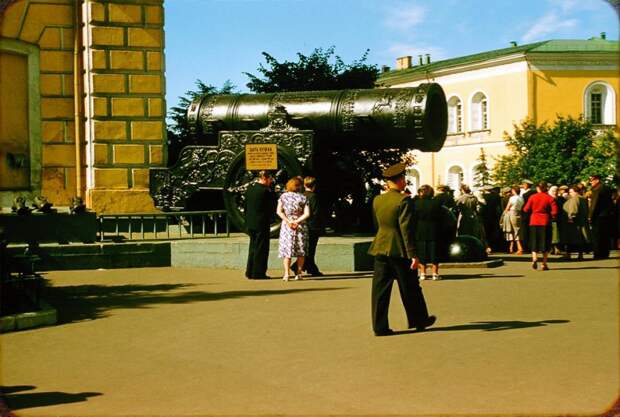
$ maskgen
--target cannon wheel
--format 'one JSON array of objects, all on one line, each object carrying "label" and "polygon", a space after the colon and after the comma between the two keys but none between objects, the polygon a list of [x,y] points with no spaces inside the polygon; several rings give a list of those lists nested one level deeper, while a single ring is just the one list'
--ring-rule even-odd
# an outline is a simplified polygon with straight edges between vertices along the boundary
[{"label": "cannon wheel", "polygon": [[[233,160],[229,168],[225,180],[223,193],[224,204],[231,222],[234,226],[243,231],[247,232],[245,225],[244,205],[245,201],[245,193],[249,185],[256,179],[257,173],[245,170],[245,151],[241,151]],[[298,175],[302,175],[303,170],[301,165],[293,153],[286,148],[279,145],[277,146],[278,158],[278,169],[274,176],[274,182],[275,190],[278,195],[284,192],[286,182],[292,177]],[[270,230],[272,236],[276,235],[279,231],[280,225],[280,220],[276,215],[274,209]]]}]

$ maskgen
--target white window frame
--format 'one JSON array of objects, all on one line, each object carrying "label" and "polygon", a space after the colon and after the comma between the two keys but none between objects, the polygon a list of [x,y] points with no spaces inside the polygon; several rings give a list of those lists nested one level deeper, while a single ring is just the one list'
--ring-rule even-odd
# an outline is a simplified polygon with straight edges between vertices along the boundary
[{"label": "white window frame", "polygon": [[[464,110],[463,101],[460,96],[454,94],[450,96],[447,102],[448,104],[448,115],[449,119],[448,128],[448,134],[460,134],[464,133],[464,127],[463,118]],[[450,120],[455,120],[454,124],[454,130],[450,125]],[[451,105],[450,102],[456,99],[456,105]],[[458,107],[460,103],[460,114],[459,116]],[[460,122],[460,128],[458,127]],[[454,115],[451,114],[454,112]]]},{"label": "white window frame", "polygon": [[[490,130],[490,104],[489,95],[484,91],[478,90],[471,94],[468,101],[469,105],[469,131],[479,131]],[[478,116],[479,124],[474,125],[474,116]],[[485,103],[486,111],[484,114],[483,110],[483,102]],[[479,101],[473,101],[480,96],[483,96]],[[486,124],[482,124],[484,119],[486,119]]]},{"label": "white window frame", "polygon": [[[458,162],[451,162],[446,165],[445,177],[446,179],[446,184],[455,190],[455,196],[460,195],[460,184],[467,184],[466,172],[464,163]],[[461,168],[462,179],[457,187],[453,187],[453,184],[450,183],[450,170],[455,167]]]},{"label": "white window frame", "polygon": [[597,123],[597,125],[616,125],[616,93],[613,87],[605,81],[598,80],[589,84],[585,89],[583,95],[583,113],[586,120],[591,120],[592,116],[591,111],[591,95],[594,89],[598,87],[602,88],[601,113],[601,123]]}]

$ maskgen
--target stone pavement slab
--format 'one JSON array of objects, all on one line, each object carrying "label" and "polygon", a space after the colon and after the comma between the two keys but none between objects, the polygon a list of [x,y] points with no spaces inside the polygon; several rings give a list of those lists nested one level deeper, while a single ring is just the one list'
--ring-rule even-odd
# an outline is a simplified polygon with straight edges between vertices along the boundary
[{"label": "stone pavement slab", "polygon": [[4,388],[6,399],[19,416],[64,416],[277,415],[555,415],[600,414],[614,402],[619,394],[618,283],[618,260],[552,263],[550,272],[533,271],[524,259],[513,259],[497,269],[446,269],[443,281],[421,283],[430,311],[439,317],[436,325],[424,333],[407,332],[405,315],[395,288],[390,314],[391,325],[400,334],[382,338],[373,337],[370,327],[370,275],[357,273],[332,274],[320,279],[295,282],[245,280],[242,271],[210,269],[154,268],[92,271],[58,271],[45,274],[53,286],[48,301],[58,308],[60,326],[2,334],[0,383]]}]

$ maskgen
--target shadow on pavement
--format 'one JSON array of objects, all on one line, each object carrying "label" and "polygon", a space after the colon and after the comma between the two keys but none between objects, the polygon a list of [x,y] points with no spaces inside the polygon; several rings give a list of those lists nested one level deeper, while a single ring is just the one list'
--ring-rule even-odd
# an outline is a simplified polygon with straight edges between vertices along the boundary
[{"label": "shadow on pavement", "polygon": [[495,331],[517,329],[537,327],[541,327],[550,324],[562,324],[569,323],[569,320],[559,319],[552,319],[552,320],[530,321],[532,322],[524,321],[485,321],[473,322],[469,324],[441,327],[435,327],[427,329],[426,331],[444,331],[467,330]]},{"label": "shadow on pavement", "polygon": [[440,273],[442,280],[461,280],[470,279],[493,278],[523,278],[525,275],[505,275],[488,273],[476,274],[455,274],[445,275]]},{"label": "shadow on pavement", "polygon": [[178,292],[195,284],[170,284],[142,285],[132,284],[130,285],[111,286],[99,285],[86,285],[51,287],[46,289],[46,300],[58,309],[58,324],[63,324],[106,317],[106,312],[113,309],[130,308],[150,308],[156,305],[167,304],[183,304],[188,303],[214,301],[247,297],[281,295],[304,292],[330,291],[348,289],[344,287],[328,288],[311,288],[260,290],[241,290],[217,292],[193,291]]},{"label": "shadow on pavement", "polygon": [[550,270],[554,270],[558,271],[563,270],[583,270],[604,269],[620,269],[620,267],[617,266],[613,267],[609,267],[589,266],[576,266],[571,268],[567,267],[563,268],[555,268],[554,269],[553,264],[550,263]]},{"label": "shadow on pavement", "polygon": [[96,392],[69,393],[61,392],[48,392],[20,393],[16,394],[16,392],[31,390],[37,388],[34,386],[1,386],[0,391],[3,395],[3,399],[6,405],[9,410],[14,410],[71,403],[87,401],[88,398],[102,395],[102,393]]}]

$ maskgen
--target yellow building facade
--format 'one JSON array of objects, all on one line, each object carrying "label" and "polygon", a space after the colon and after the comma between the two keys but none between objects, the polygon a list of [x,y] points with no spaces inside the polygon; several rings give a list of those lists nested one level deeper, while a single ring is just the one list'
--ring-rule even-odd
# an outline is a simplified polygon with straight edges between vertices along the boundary
[{"label": "yellow building facade", "polygon": [[417,162],[408,172],[413,188],[423,184],[447,184],[457,190],[461,183],[473,184],[474,169],[483,148],[487,158],[487,164],[492,168],[495,157],[508,152],[503,136],[514,133],[514,126],[529,118],[538,124],[545,122],[552,123],[558,115],[577,117],[582,115],[601,128],[612,127],[618,134],[619,102],[619,47],[617,41],[608,41],[603,34],[600,38],[585,40],[553,40],[518,46],[425,64],[420,56],[420,65],[410,66],[411,58],[397,59],[397,69],[383,74],[378,81],[380,86],[391,87],[415,86],[426,82],[438,82],[446,93],[449,119],[448,136],[443,149],[436,153],[414,152]]},{"label": "yellow building facade", "polygon": [[43,195],[57,206],[68,206],[73,196],[82,196],[89,208],[100,213],[121,213],[155,211],[148,189],[148,171],[151,167],[164,165],[166,152],[165,145],[164,19],[163,0],[0,0],[0,206],[9,206],[18,194],[31,200],[35,195]]}]

